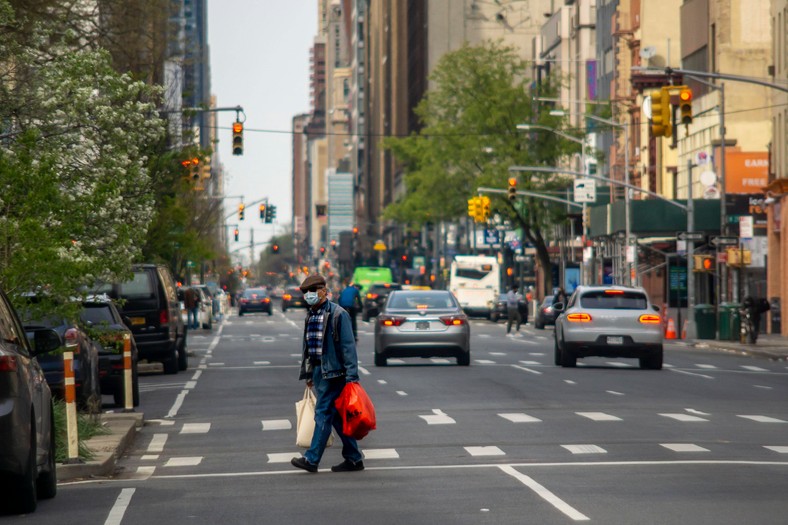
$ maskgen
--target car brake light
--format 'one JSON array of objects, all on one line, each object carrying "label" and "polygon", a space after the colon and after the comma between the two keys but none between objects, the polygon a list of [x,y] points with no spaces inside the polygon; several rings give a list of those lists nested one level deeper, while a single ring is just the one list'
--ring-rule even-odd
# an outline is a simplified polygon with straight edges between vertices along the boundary
[{"label": "car brake light", "polygon": [[0,356],[0,372],[12,372],[17,370],[17,362],[15,356]]},{"label": "car brake light", "polygon": [[293,297],[289,294],[284,294],[283,297],[284,300],[291,300],[292,298]]},{"label": "car brake light", "polygon": [[553,308],[549,306],[544,309],[545,314],[546,313],[552,313],[553,309]]},{"label": "car brake light", "polygon": [[378,298],[379,296],[378,294],[374,293],[368,293],[366,297],[368,299],[373,300]]},{"label": "car brake light", "polygon": [[463,315],[454,315],[452,316],[445,316],[439,317],[440,321],[444,324],[448,326],[459,326],[463,325],[467,323],[467,317]]},{"label": "car brake light", "polygon": [[566,316],[566,317],[569,322],[579,322],[581,323],[590,322],[592,319],[591,315],[586,313],[573,313]]},{"label": "car brake light", "polygon": [[248,299],[244,298],[242,298],[240,302],[243,303],[247,303],[248,301]]},{"label": "car brake light", "polygon": [[169,318],[168,311],[166,310],[161,310],[159,314],[159,321],[160,325],[165,325],[169,322]]},{"label": "car brake light", "polygon": [[644,314],[639,317],[639,322],[643,324],[661,324],[661,317],[658,315],[648,314]]},{"label": "car brake light", "polygon": [[402,325],[406,321],[406,317],[394,316],[380,316],[379,321],[382,326],[388,327],[393,326],[397,327]]},{"label": "car brake light", "polygon": [[268,298],[264,298],[263,301],[265,303],[269,303],[270,301],[270,299]]},{"label": "car brake light", "polygon": [[605,294],[612,295],[623,295],[625,291],[621,290],[605,290]]}]

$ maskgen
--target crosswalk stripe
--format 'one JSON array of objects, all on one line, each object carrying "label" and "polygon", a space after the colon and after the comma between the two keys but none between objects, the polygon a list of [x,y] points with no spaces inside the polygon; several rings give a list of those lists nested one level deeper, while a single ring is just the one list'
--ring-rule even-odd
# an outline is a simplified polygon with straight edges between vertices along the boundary
[{"label": "crosswalk stripe", "polygon": [[275,420],[262,420],[262,431],[279,430],[288,430],[292,429],[292,424],[289,420],[285,419],[279,419]]},{"label": "crosswalk stripe", "polygon": [[683,422],[707,422],[710,420],[695,416],[679,413],[662,413],[658,415],[665,417],[677,420]]},{"label": "crosswalk stripe", "polygon": [[573,454],[605,454],[608,452],[606,450],[596,445],[590,444],[581,444],[577,445],[561,445],[562,448],[564,448]]},{"label": "crosswalk stripe", "polygon": [[500,456],[505,454],[499,447],[495,446],[472,446],[463,448],[472,456]]},{"label": "crosswalk stripe", "polygon": [[541,422],[542,420],[524,413],[500,413],[499,416],[512,422],[516,423]]},{"label": "crosswalk stripe", "polygon": [[289,463],[292,458],[296,458],[301,456],[301,454],[297,452],[289,452],[285,453],[277,453],[267,454],[268,463]]},{"label": "crosswalk stripe", "polygon": [[747,370],[759,372],[768,372],[768,370],[760,367],[748,365],[742,365],[741,367]]},{"label": "crosswalk stripe", "polygon": [[201,455],[197,457],[185,457],[171,458],[165,463],[164,467],[177,467],[192,466],[196,466],[200,464],[203,458]]},{"label": "crosswalk stripe", "polygon": [[766,448],[775,452],[783,454],[788,454],[788,446],[767,446],[763,447]]},{"label": "crosswalk stripe", "polygon": [[180,434],[190,434],[207,433],[210,431],[211,423],[185,423],[182,428]]},{"label": "crosswalk stripe", "polygon": [[676,452],[709,452],[709,450],[694,444],[667,443],[661,443],[660,446]]},{"label": "crosswalk stripe", "polygon": [[386,449],[364,449],[362,453],[363,453],[364,459],[396,459],[400,457],[396,449],[390,448]]},{"label": "crosswalk stripe", "polygon": [[621,421],[622,419],[616,416],[615,416],[601,412],[576,412],[576,414],[580,416],[585,417],[594,421]]},{"label": "crosswalk stripe", "polygon": [[429,415],[419,415],[419,417],[425,420],[429,425],[446,424],[456,424],[455,420],[447,415],[442,411],[438,409],[434,409],[433,414]]},{"label": "crosswalk stripe", "polygon": [[759,415],[738,415],[738,417],[748,419],[756,422],[763,423],[787,423],[788,421],[783,420],[767,416]]}]

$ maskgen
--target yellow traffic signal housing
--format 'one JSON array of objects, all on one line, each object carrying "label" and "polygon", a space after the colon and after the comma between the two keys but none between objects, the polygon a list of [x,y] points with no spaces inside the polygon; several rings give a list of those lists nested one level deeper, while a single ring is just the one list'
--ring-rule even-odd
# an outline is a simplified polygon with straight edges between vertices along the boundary
[{"label": "yellow traffic signal housing", "polygon": [[511,201],[515,201],[517,198],[517,181],[516,177],[512,177],[508,179],[508,199]]},{"label": "yellow traffic signal housing", "polygon": [[468,208],[468,216],[469,216],[475,219],[476,213],[476,197],[472,197],[467,200]]},{"label": "yellow traffic signal housing", "polygon": [[490,198],[486,196],[482,196],[478,198],[480,198],[481,204],[481,217],[484,222],[489,218],[490,214]]},{"label": "yellow traffic signal housing", "polygon": [[692,107],[692,100],[693,96],[691,88],[683,87],[680,92],[679,95],[680,122],[686,125],[691,124],[693,120]]},{"label": "yellow traffic signal housing", "polygon": [[260,204],[259,208],[260,218],[261,220],[265,220],[266,214],[265,216],[266,209],[266,205],[264,204]]},{"label": "yellow traffic signal housing", "polygon": [[665,86],[658,91],[652,91],[648,94],[651,100],[651,108],[652,119],[651,129],[652,133],[656,138],[661,136],[669,138],[672,136],[671,109],[669,87]]},{"label": "yellow traffic signal housing", "polygon": [[737,248],[727,248],[727,264],[730,266],[747,266],[752,264],[751,250],[744,250]]},{"label": "yellow traffic signal housing", "polygon": [[232,142],[232,151],[233,155],[243,155],[243,123],[239,122],[234,122],[232,128],[233,133]]},{"label": "yellow traffic signal housing", "polygon": [[696,272],[713,272],[715,269],[715,258],[713,255],[705,254],[694,254],[694,266],[693,270]]},{"label": "yellow traffic signal housing", "polygon": [[238,219],[243,222],[244,218],[245,204],[239,204],[238,209]]},{"label": "yellow traffic signal housing", "polygon": [[238,228],[235,228],[234,231],[234,240],[237,242],[239,239],[239,232]]}]

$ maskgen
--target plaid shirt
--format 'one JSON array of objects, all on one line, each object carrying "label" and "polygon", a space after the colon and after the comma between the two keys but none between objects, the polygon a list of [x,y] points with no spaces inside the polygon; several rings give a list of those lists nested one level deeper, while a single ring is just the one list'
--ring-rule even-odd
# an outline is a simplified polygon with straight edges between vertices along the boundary
[{"label": "plaid shirt", "polygon": [[310,308],[307,323],[306,342],[310,358],[320,358],[322,354],[324,327],[327,301],[314,313]]}]

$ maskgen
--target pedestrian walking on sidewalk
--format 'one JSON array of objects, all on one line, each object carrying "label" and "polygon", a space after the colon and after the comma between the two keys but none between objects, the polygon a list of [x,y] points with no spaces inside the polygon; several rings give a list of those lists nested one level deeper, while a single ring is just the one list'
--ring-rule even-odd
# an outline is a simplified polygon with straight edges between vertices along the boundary
[{"label": "pedestrian walking on sidewalk", "polygon": [[342,420],[334,404],[347,382],[358,382],[358,358],[349,315],[343,308],[327,299],[326,279],[321,275],[314,274],[307,277],[300,287],[309,306],[306,317],[302,350],[303,354],[299,378],[305,380],[308,387],[314,387],[317,399],[315,409],[315,428],[310,447],[302,457],[291,459],[291,465],[313,473],[317,470],[333,428],[341,438],[343,462],[330,468],[334,472],[360,471],[364,469],[363,458],[356,439],[342,433]]}]

